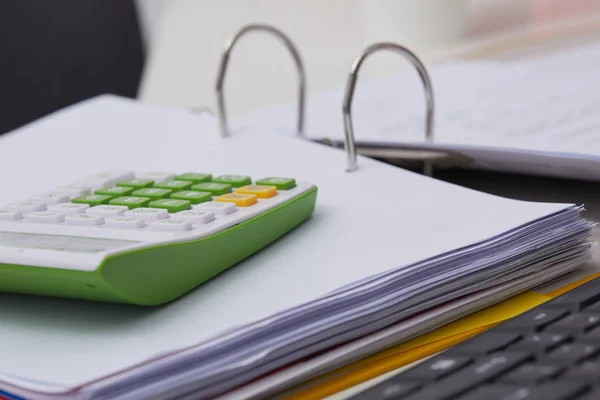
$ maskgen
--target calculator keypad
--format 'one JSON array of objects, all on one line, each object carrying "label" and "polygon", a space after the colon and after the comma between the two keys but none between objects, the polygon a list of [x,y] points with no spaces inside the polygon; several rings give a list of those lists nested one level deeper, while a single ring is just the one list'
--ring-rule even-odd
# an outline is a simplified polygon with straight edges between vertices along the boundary
[{"label": "calculator keypad", "polygon": [[215,175],[205,172],[188,172],[179,174],[171,172],[145,172],[137,174],[129,171],[110,171],[92,175],[80,180],[60,186],[48,192],[35,194],[30,198],[0,206],[0,232],[4,231],[131,240],[135,243],[198,238],[212,235],[287,202],[313,186],[307,183],[297,186],[293,178],[268,178],[254,181],[250,176],[229,174]]}]

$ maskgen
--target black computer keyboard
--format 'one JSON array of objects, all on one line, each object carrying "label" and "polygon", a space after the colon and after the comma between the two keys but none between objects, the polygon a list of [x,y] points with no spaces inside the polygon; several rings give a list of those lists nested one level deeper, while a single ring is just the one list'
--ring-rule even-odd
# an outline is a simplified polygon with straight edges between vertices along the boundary
[{"label": "black computer keyboard", "polygon": [[568,400],[600,400],[600,277],[451,348],[352,397],[353,400],[375,399],[442,400]]}]

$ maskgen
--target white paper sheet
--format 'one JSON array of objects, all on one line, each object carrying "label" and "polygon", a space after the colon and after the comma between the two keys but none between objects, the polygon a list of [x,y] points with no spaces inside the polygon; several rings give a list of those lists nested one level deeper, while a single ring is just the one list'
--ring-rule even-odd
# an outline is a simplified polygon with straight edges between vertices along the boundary
[{"label": "white paper sheet", "polygon": [[269,132],[268,124],[238,131],[229,140],[218,137],[213,120],[179,111],[149,107],[109,96],[93,100],[24,128],[0,140],[0,165],[7,190],[0,193],[0,202],[7,202],[75,180],[87,174],[108,168],[130,168],[136,170],[210,171],[215,173],[240,172],[254,176],[283,175],[314,182],[319,188],[316,212],[312,218],[289,235],[176,302],[153,309],[45,298],[0,294],[0,352],[4,355],[0,373],[72,387],[130,366],[157,355],[207,340],[223,332],[308,301],[362,278],[478,242],[567,207],[561,204],[539,204],[504,199],[455,186],[362,158],[358,172],[344,172],[344,153],[321,145],[287,138]]},{"label": "white paper sheet", "polygon": [[[425,99],[421,83],[416,72],[405,73],[381,78],[359,80],[354,98],[353,113],[356,140],[361,142],[409,145],[422,145],[436,149],[451,149],[474,160],[470,167],[502,171],[579,179],[600,180],[600,78],[596,72],[600,58],[600,44],[595,43],[518,61],[456,62],[430,67],[430,73],[433,81],[436,110],[434,144],[424,144]],[[313,94],[307,98],[307,138],[342,140],[344,129],[341,108],[345,88],[341,88]],[[270,119],[280,131],[292,135],[296,116],[295,103],[247,117],[248,121]]]}]

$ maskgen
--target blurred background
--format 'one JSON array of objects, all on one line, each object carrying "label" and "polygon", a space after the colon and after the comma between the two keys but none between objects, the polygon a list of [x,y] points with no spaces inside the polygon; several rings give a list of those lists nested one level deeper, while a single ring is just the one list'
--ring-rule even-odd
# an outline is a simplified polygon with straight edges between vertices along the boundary
[{"label": "blurred background", "polygon": [[[283,29],[300,48],[307,68],[309,90],[313,91],[343,85],[351,62],[367,44],[381,40],[396,41],[414,50],[427,62],[431,63],[511,35],[542,35],[562,24],[582,26],[600,14],[600,0],[168,0],[49,0],[3,0],[0,4],[0,133],[4,133],[63,107],[99,94],[108,93],[134,98],[150,103],[179,108],[214,107],[214,86],[218,63],[225,41],[243,25],[251,23],[268,23]],[[294,65],[282,45],[271,37],[256,33],[245,38],[233,55],[227,83],[230,112],[235,115],[294,99],[296,84]],[[365,66],[365,74],[387,74],[404,67],[401,60],[382,54],[379,62],[372,62]]]}]

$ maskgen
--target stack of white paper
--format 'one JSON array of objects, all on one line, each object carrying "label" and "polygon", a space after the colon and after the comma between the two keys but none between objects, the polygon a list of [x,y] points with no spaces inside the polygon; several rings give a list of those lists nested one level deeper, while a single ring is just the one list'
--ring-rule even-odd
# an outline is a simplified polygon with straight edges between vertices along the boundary
[{"label": "stack of white paper", "polygon": [[[0,390],[29,399],[131,399],[210,398],[228,393],[233,397],[264,394],[281,385],[428,331],[465,314],[573,271],[590,256],[590,223],[580,218],[581,208],[574,205],[533,203],[505,199],[448,184],[361,157],[358,170],[349,174],[344,168],[345,155],[341,151],[310,142],[270,134],[267,123],[238,131],[229,139],[218,137],[214,120],[189,113],[146,106],[106,96],[69,109],[17,131],[0,140],[0,168],[5,172],[5,190],[0,195],[2,203],[30,196],[32,186],[41,191],[108,167],[141,170],[208,171],[218,174],[240,172],[254,176],[282,175],[313,182],[320,188],[314,217],[280,240],[177,301],[156,309],[4,294],[0,303],[0,351],[4,357],[0,373]],[[266,387],[253,386],[242,396],[241,386],[287,367],[291,374]]]},{"label": "stack of white paper", "polygon": [[[539,56],[506,61],[481,61],[451,62],[430,67],[436,107],[434,139],[432,143],[425,143],[425,99],[421,82],[416,72],[411,71],[386,77],[359,80],[354,98],[353,111],[356,139],[358,143],[382,146],[398,146],[452,151],[470,159],[469,167],[474,168],[515,173],[596,181],[600,180],[600,79],[597,73],[597,67],[600,60],[600,45],[596,42]],[[312,94],[307,100],[307,138],[315,140],[329,139],[341,145],[344,135],[341,107],[344,95],[344,87]],[[294,134],[296,107],[294,102],[260,114],[249,116],[249,120],[270,118],[282,133]]]}]

